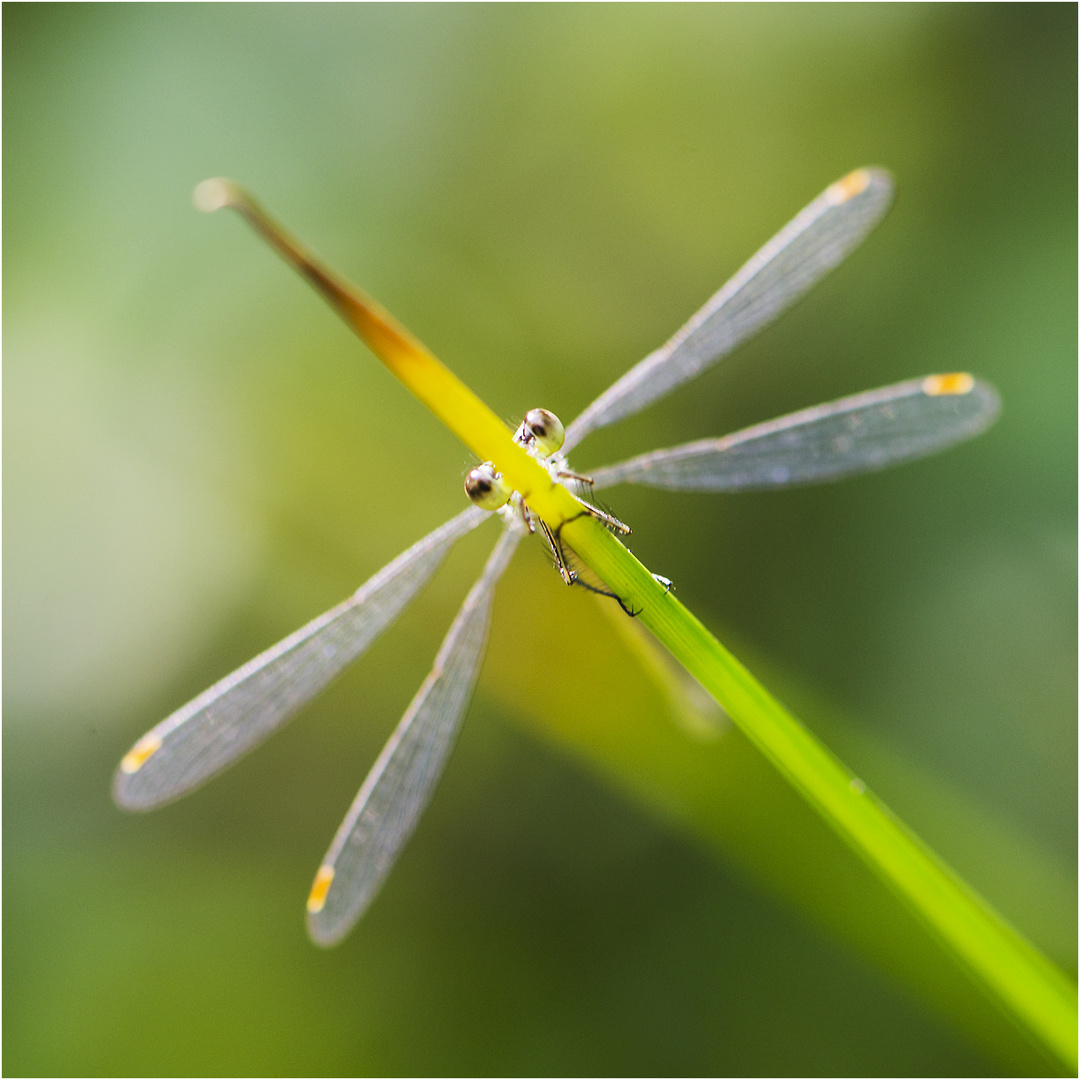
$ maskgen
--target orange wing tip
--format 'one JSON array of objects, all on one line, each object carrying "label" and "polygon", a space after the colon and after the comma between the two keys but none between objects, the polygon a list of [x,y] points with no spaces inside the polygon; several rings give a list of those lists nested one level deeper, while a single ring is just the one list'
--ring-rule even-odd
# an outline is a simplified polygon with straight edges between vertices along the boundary
[{"label": "orange wing tip", "polygon": [[923,392],[929,396],[956,395],[963,395],[968,393],[974,388],[975,380],[973,376],[967,373],[961,372],[938,375],[933,375],[925,378],[922,385]]},{"label": "orange wing tip", "polygon": [[307,901],[307,911],[312,914],[317,914],[323,909],[328,892],[335,875],[334,867],[327,865],[322,865],[319,869]]},{"label": "orange wing tip", "polygon": [[867,169],[861,168],[851,172],[833,184],[827,189],[826,196],[833,205],[839,205],[862,193],[869,187],[872,178],[870,173]]},{"label": "orange wing tip", "polygon": [[136,773],[160,748],[162,744],[161,738],[153,734],[148,734],[139,740],[129,752],[123,758],[120,765],[121,772],[128,775]]}]

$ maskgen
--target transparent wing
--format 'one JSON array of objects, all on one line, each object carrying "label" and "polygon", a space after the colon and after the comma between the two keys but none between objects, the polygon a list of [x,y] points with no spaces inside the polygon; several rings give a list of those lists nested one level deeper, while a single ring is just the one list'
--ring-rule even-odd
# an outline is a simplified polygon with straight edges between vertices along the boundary
[{"label": "transparent wing", "polygon": [[994,388],[962,373],[925,377],[874,390],[804,410],[722,437],[651,452],[592,473],[596,489],[629,482],[678,489],[720,491],[755,490],[827,481],[874,470],[932,453],[979,433],[993,422],[1001,406]]},{"label": "transparent wing", "polygon": [[567,428],[564,452],[568,452],[590,432],[636,413],[688,380],[695,377],[772,321],[850,253],[886,213],[893,196],[893,183],[886,171],[860,168],[832,185],[751,258],[705,306],[663,346],[645,358],[601,395]]},{"label": "transparent wing", "polygon": [[368,907],[429,802],[441,774],[475,684],[486,645],[493,592],[525,530],[513,522],[504,531],[480,577],[468,595],[440,649],[432,669],[369,774],[340,827],[317,874],[308,902],[308,925],[311,936],[318,944],[331,945],[343,938]]},{"label": "transparent wing", "polygon": [[129,810],[148,810],[181,796],[222,770],[271,735],[372,643],[436,571],[454,543],[489,516],[472,506],[412,546],[368,580],[352,597],[264,652],[178,710],[141,738],[123,759],[114,779],[113,792],[116,803]]}]

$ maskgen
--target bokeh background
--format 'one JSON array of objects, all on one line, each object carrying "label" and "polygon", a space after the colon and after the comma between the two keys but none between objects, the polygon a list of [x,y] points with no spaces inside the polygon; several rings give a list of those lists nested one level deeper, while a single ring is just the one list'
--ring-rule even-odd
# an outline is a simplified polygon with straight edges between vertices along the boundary
[{"label": "bokeh background", "polygon": [[609,502],[634,527],[633,550],[911,825],[1066,970],[1076,972],[1076,30],[1076,6],[270,6],[4,6],[4,1063],[7,1074],[986,1074],[1053,1070],[735,732],[693,733],[639,660],[613,605],[562,587],[537,542],[524,547],[500,590],[487,663],[457,750],[430,810],[368,917],[342,947],[325,953],[307,943],[301,913],[314,870],[366,771],[422,678],[493,536],[486,528],[463,543],[433,584],[363,660],[265,747],[195,795],[145,818],[122,815],[108,797],[114,764],[139,734],[217,678],[344,597],[399,551],[462,507],[467,453],[234,217],[197,215],[189,192],[211,174],[237,177],[329,261],[385,303],[509,421],[539,403],[568,418],[686,319],[753,251],[835,178],[863,163],[891,168],[899,203],[864,247],[791,313],[695,384],[581,448],[578,468],[740,426],[923,372],[971,369],[999,387],[1005,410],[988,435],[938,458],[833,487],[726,497],[617,489]]}]

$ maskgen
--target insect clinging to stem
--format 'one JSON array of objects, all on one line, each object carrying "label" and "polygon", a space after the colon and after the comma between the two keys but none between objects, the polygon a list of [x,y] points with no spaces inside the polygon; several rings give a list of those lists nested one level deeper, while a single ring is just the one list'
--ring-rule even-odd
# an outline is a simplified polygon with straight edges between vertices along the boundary
[{"label": "insect clinging to stem", "polygon": [[[149,810],[188,793],[265,740],[368,648],[430,579],[456,542],[493,515],[502,519],[500,537],[438,651],[435,663],[361,787],[317,872],[307,903],[308,928],[317,944],[340,942],[369,906],[432,796],[474,689],[485,650],[494,590],[522,537],[538,526],[547,539],[564,583],[586,584],[569,563],[562,537],[501,474],[491,461],[471,469],[464,485],[472,505],[414,544],[363,584],[355,594],[233,672],[150,730],[122,759],[113,784],[114,799],[125,810]],[[620,535],[629,528],[582,496],[627,482],[667,488],[718,491],[757,490],[836,480],[923,456],[979,433],[994,420],[1000,405],[994,388],[966,373],[924,376],[803,410],[729,435],[646,453],[582,476],[571,469],[566,456],[591,432],[637,413],[705,370],[776,318],[851,252],[883,217],[892,199],[893,180],[882,170],[863,167],[834,183],[753,256],[669,341],[628,371],[566,427],[547,409],[529,409],[515,439],[557,484],[567,487],[580,510]],[[425,349],[384,310],[322,266],[232,181],[210,179],[195,190],[201,209],[234,208],[368,340],[391,354]]]}]

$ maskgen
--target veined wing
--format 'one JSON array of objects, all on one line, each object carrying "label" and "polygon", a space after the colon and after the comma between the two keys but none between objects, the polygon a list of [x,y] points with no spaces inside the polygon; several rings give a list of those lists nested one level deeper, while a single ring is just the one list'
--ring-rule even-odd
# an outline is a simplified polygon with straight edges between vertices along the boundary
[{"label": "veined wing", "polygon": [[149,810],[180,796],[215,775],[272,734],[371,644],[437,570],[454,543],[482,522],[488,515],[472,506],[412,546],[368,580],[352,597],[275,645],[208,689],[144,735],[123,759],[113,782],[114,801],[127,810]]},{"label": "veined wing", "polygon": [[751,258],[727,284],[662,347],[646,357],[603,393],[567,428],[564,449],[567,453],[589,433],[635,413],[702,372],[776,318],[853,250],[886,213],[893,196],[893,179],[883,170],[865,168],[854,171],[831,186]]},{"label": "veined wing", "polygon": [[972,437],[992,424],[1001,405],[994,388],[963,373],[911,380],[803,410],[721,438],[702,440],[671,449],[658,450],[593,472],[594,486],[599,489],[625,482],[677,489],[720,491],[755,490],[827,481],[870,471],[936,452],[950,444]]},{"label": "veined wing", "polygon": [[516,521],[509,522],[441,646],[432,669],[363,784],[320,866],[307,905],[309,931],[315,942],[330,946],[343,938],[368,907],[431,798],[470,699],[478,675],[487,640],[493,593],[524,531]]}]

